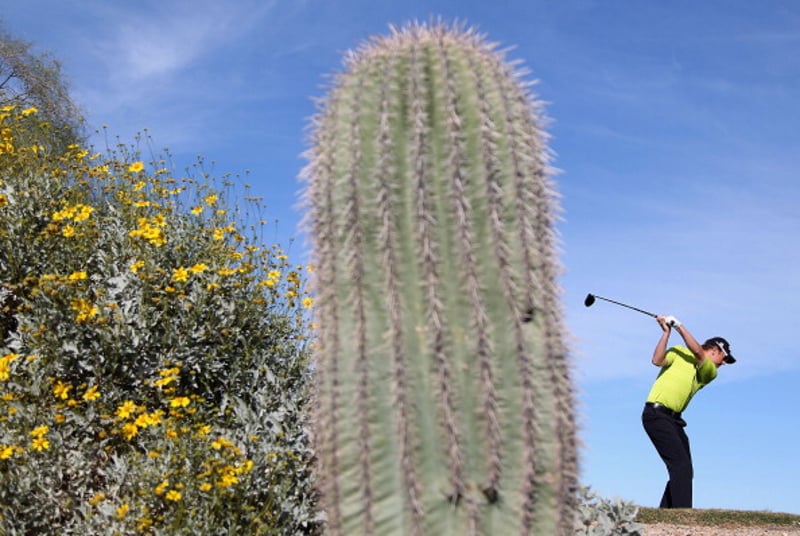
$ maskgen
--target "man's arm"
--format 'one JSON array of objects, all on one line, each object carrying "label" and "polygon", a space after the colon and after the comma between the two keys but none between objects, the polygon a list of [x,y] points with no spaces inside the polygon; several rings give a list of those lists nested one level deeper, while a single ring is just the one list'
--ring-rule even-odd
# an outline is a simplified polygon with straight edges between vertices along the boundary
[{"label": "man's arm", "polygon": [[705,358],[705,353],[702,347],[693,336],[679,320],[673,316],[669,316],[664,318],[665,323],[669,326],[673,327],[681,336],[689,349],[694,355],[696,358],[698,363],[702,362]]},{"label": "man's arm", "polygon": [[676,328],[676,330],[681,336],[690,350],[694,354],[698,361],[698,363],[702,362],[705,358],[705,353],[702,347],[688,330],[680,323]]},{"label": "man's arm", "polygon": [[663,316],[657,316],[656,319],[663,330],[660,338],[654,350],[652,360],[652,364],[661,368],[666,362],[666,357],[667,343],[670,335],[671,329]]}]

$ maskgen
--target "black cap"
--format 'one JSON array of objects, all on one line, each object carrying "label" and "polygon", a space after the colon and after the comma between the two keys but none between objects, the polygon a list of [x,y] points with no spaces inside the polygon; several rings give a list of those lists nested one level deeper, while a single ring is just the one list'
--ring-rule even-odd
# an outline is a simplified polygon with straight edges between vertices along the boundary
[{"label": "black cap", "polygon": [[724,363],[732,364],[736,362],[736,360],[732,354],[731,355],[730,346],[727,340],[721,337],[714,337],[705,342],[707,345],[712,344],[717,346],[725,355],[723,359]]}]

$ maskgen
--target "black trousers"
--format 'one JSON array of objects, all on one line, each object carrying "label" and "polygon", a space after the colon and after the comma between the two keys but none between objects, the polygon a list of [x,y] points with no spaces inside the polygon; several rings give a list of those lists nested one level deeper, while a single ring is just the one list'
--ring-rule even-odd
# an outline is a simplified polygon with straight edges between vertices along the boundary
[{"label": "black trousers", "polygon": [[678,416],[670,415],[665,409],[645,406],[642,416],[643,425],[646,432],[666,466],[669,476],[660,504],[660,508],[692,508],[692,489],[693,469],[689,441],[684,429],[686,422]]}]

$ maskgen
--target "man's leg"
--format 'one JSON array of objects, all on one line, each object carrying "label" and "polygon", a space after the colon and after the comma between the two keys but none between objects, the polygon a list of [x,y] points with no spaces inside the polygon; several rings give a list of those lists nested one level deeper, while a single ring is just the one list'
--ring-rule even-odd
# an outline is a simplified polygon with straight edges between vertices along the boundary
[{"label": "man's leg", "polygon": [[692,485],[693,471],[688,439],[680,422],[669,416],[650,408],[645,408],[642,417],[643,425],[658,453],[666,465],[669,475],[669,481],[662,497],[660,508],[692,508]]},{"label": "man's leg", "polygon": [[670,483],[668,479],[658,508],[673,508],[672,503],[672,499],[670,491]]}]

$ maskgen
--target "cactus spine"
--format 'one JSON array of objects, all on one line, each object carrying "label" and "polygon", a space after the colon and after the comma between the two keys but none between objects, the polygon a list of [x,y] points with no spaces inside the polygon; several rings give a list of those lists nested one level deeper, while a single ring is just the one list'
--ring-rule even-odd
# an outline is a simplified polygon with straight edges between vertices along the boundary
[{"label": "cactus spine", "polygon": [[472,30],[440,24],[412,24],[366,43],[346,57],[344,71],[336,76],[313,121],[304,195],[315,266],[318,394],[316,424],[322,494],[331,534],[570,534],[573,529],[577,465],[573,396],[560,311],[554,221],[558,209],[548,172],[548,156],[539,108],[522,76],[493,46]]}]

